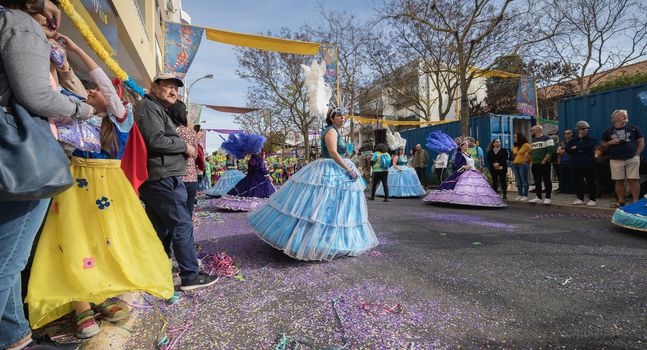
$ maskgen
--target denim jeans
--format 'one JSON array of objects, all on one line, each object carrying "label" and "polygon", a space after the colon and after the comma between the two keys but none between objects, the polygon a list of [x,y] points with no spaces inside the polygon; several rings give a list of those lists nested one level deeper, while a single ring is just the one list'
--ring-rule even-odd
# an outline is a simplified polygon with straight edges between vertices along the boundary
[{"label": "denim jeans", "polygon": [[21,289],[21,272],[25,267],[32,248],[33,241],[39,229],[46,214],[50,199],[45,200],[9,202],[0,202],[0,313],[1,317],[0,324],[0,349],[4,349],[10,344],[14,343],[23,338],[31,332],[29,325],[24,313]]},{"label": "denim jeans", "polygon": [[194,240],[192,218],[187,207],[187,191],[180,177],[171,177],[159,180],[145,182],[140,188],[140,196],[145,205],[147,214],[165,248],[166,252],[170,255],[171,244],[180,270],[180,276],[183,282],[189,281],[196,277],[199,271],[197,260]]},{"label": "denim jeans", "polygon": [[529,186],[529,168],[528,164],[516,164],[512,163],[512,168],[515,178],[516,185],[517,187],[518,195],[526,197],[528,196]]}]

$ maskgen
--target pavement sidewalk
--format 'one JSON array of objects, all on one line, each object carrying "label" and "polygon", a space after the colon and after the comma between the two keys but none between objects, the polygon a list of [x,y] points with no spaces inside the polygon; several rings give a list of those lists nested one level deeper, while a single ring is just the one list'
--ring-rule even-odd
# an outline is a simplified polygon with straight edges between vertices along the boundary
[{"label": "pavement sidewalk", "polygon": [[[513,199],[516,197],[516,192],[508,192],[508,200],[505,202],[509,205],[520,205],[535,206],[547,208],[562,209],[566,209],[580,211],[587,211],[592,213],[607,214],[612,214],[615,210],[610,207],[616,202],[615,197],[610,196],[606,196],[597,199],[597,205],[593,207],[585,205],[574,205],[571,203],[577,199],[575,194],[559,194],[553,193],[551,196],[551,205],[545,205],[540,202],[536,204],[525,201],[518,201]],[[528,197],[530,199],[534,198],[535,194],[531,193]],[[585,204],[588,200],[585,195]]]}]

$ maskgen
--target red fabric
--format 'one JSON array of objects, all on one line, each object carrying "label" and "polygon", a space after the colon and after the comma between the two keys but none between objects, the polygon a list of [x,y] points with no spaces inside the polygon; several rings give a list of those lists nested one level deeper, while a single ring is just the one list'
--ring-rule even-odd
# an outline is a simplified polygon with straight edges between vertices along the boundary
[{"label": "red fabric", "polygon": [[136,124],[134,124],[130,132],[121,162],[121,168],[137,193],[138,193],[138,188],[148,179],[147,162],[147,151],[146,146]]},{"label": "red fabric", "polygon": [[197,156],[195,161],[197,166],[200,171],[205,171],[206,169],[206,165],[205,160],[203,147],[200,145],[198,145],[197,152]]}]

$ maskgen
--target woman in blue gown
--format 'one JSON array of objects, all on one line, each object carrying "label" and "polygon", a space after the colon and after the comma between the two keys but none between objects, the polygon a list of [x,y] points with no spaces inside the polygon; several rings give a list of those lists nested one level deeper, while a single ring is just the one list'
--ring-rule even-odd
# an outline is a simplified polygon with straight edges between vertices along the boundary
[{"label": "woman in blue gown", "polygon": [[223,175],[219,178],[218,182],[210,189],[205,192],[206,195],[212,197],[220,197],[226,194],[241,180],[245,177],[245,174],[237,169],[236,162],[235,158],[231,155],[227,154],[226,163],[226,170]]},{"label": "woman in blue gown", "polygon": [[[393,165],[388,170],[388,181],[389,195],[392,197],[419,197],[427,194],[420,182],[416,173],[415,170],[407,165],[408,159],[403,148],[399,148],[393,158]],[[378,196],[384,196],[384,190],[381,183],[376,192]]]},{"label": "woman in blue gown", "polygon": [[615,210],[611,220],[615,224],[619,226],[639,231],[647,232],[647,198],[643,198],[638,201],[621,207]]},{"label": "woman in blue gown", "polygon": [[366,200],[364,194],[365,186],[362,181],[358,181],[357,169],[351,161],[342,157],[346,152],[346,146],[338,130],[344,123],[343,117],[337,110],[330,110],[325,121],[328,125],[322,132],[322,158],[310,163],[294,175],[266,202],[248,215],[248,222],[262,240],[293,258],[301,260],[330,260],[342,256],[356,256],[376,246],[378,242],[372,227],[368,220]]}]

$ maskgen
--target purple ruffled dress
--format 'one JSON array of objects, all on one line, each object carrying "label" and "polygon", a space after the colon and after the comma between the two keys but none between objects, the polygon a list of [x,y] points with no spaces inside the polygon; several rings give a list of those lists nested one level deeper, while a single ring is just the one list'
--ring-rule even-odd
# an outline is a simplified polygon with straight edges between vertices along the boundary
[{"label": "purple ruffled dress", "polygon": [[241,180],[225,195],[214,202],[215,208],[240,211],[251,211],[267,200],[276,190],[267,175],[268,171],[262,158],[258,155],[252,155],[248,163],[248,174]]},{"label": "purple ruffled dress", "polygon": [[428,203],[444,203],[470,206],[493,207],[505,207],[506,205],[502,198],[493,190],[485,177],[479,171],[471,170],[458,172],[460,168],[468,164],[471,159],[468,154],[458,153],[452,167],[452,174],[439,186],[437,190],[431,192],[422,200]]}]

